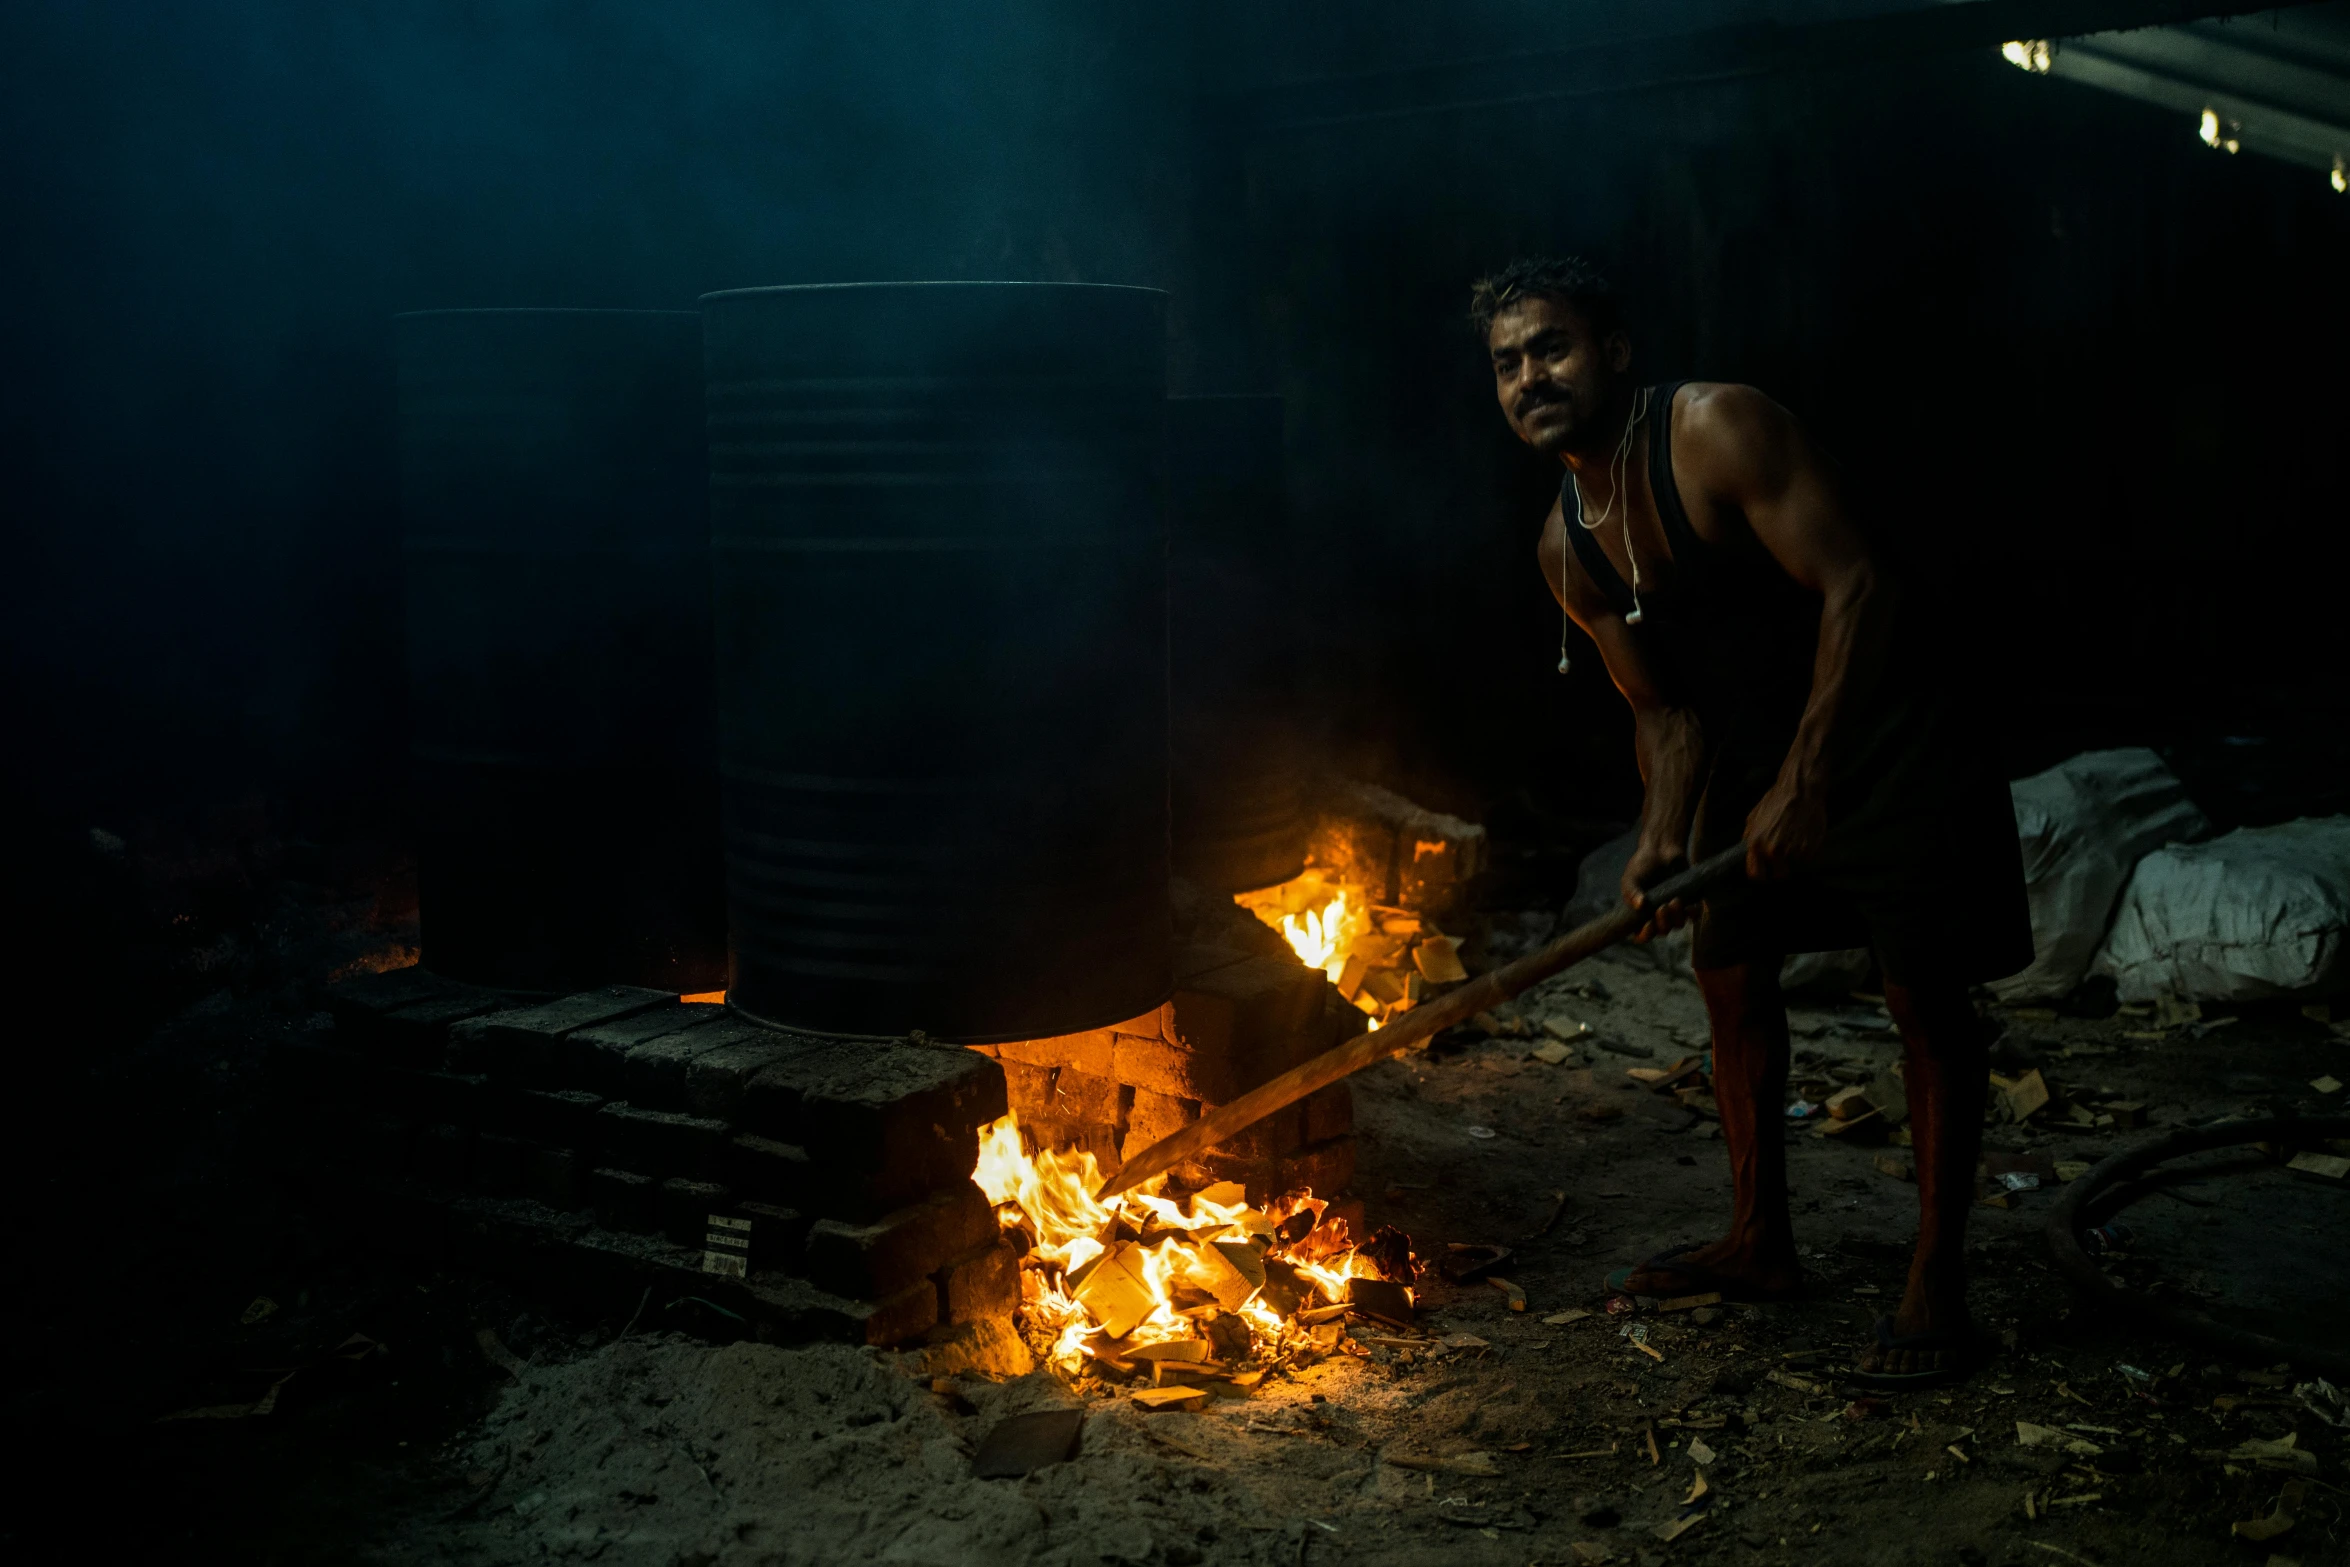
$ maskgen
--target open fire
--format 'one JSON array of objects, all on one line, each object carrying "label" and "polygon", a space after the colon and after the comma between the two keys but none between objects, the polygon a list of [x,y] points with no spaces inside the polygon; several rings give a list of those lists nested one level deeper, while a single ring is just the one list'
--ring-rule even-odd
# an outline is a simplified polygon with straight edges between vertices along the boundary
[{"label": "open fire", "polygon": [[1323,971],[1345,1000],[1369,1016],[1374,1029],[1427,997],[1434,987],[1466,979],[1455,938],[1445,935],[1425,913],[1375,904],[1364,887],[1335,879],[1325,870],[1310,869],[1295,879],[1263,890],[1238,894],[1234,900],[1284,937],[1303,964]]},{"label": "open fire", "polygon": [[[1253,1381],[1249,1369],[1323,1347],[1310,1332],[1316,1321],[1367,1294],[1353,1280],[1385,1281],[1390,1312],[1409,1309],[1413,1262],[1406,1237],[1386,1230],[1364,1244],[1326,1203],[1305,1189],[1252,1209],[1239,1182],[1218,1183],[1179,1201],[1137,1190],[1097,1202],[1101,1176],[1094,1154],[1040,1148],[1033,1157],[1024,1152],[1016,1115],[1009,1114],[982,1129],[976,1180],[1022,1260],[1022,1319],[1033,1348],[1066,1375],[1091,1363],[1128,1371],[1136,1361],[1167,1361]],[[1191,1353],[1149,1353],[1152,1345]]]}]

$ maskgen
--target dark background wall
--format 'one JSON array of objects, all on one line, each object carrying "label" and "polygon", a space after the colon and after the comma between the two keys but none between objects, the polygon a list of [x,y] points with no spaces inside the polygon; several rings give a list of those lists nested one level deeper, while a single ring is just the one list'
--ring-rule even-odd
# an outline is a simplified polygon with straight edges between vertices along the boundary
[{"label": "dark background wall", "polygon": [[[1460,317],[1467,279],[1522,250],[1585,250],[1613,270],[1632,303],[1649,372],[1755,381],[1799,411],[1846,464],[1875,524],[1962,613],[1963,654],[1994,692],[2017,771],[2094,743],[2171,743],[2249,818],[2323,805],[2341,773],[2338,620],[2350,206],[2305,171],[2209,153],[2177,117],[2009,69],[1988,49],[1718,83],[1435,114],[1348,117],[1351,72],[1609,35],[1864,10],[1864,4],[1198,6],[1134,12],[1064,0],[661,7],[630,0],[195,0],[171,7],[35,0],[0,17],[0,155],[13,241],[0,255],[0,453],[9,475],[12,569],[0,577],[9,713],[11,863],[48,865],[100,825],[149,843],[237,834],[399,845],[403,733],[386,320],[396,309],[464,305],[684,306],[707,288],[794,281],[962,276],[1146,283],[1174,291],[1176,389],[1286,392],[1298,534],[1318,559],[1311,676],[1334,756],[1517,834],[1566,841],[1636,798],[1621,708],[1587,652],[1564,682],[1530,537],[1557,476],[1509,443]],[[1339,112],[1312,129],[1266,125],[1263,86],[1318,75]]]},{"label": "dark background wall", "polygon": [[388,317],[403,309],[482,305],[689,307],[703,290],[777,282],[938,277],[1090,279],[1179,287],[1187,164],[1175,138],[1190,68],[1185,21],[1118,20],[1071,0],[881,6],[726,1],[680,8],[617,0],[195,0],[183,5],[33,0],[0,20],[0,169],[11,203],[0,415],[20,556],[6,578],[5,639],[26,750],[17,785],[89,822],[121,822],[175,801],[262,791],[321,832],[350,832],[387,806],[402,742]]}]

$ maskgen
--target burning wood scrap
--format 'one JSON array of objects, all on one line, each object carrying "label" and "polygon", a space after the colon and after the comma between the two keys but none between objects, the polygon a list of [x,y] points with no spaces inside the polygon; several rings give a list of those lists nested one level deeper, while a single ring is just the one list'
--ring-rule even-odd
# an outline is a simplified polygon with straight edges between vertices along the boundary
[{"label": "burning wood scrap", "polygon": [[1468,977],[1458,953],[1460,942],[1442,931],[1425,914],[1401,907],[1377,904],[1365,888],[1323,869],[1311,869],[1293,880],[1261,891],[1238,894],[1234,900],[1283,936],[1302,963],[1322,971],[1348,1002],[1371,1018],[1374,1028],[1427,998],[1437,987],[1458,983]]},{"label": "burning wood scrap", "polygon": [[1136,1190],[1097,1201],[1101,1175],[1091,1152],[1025,1151],[1016,1117],[1009,1114],[983,1129],[976,1179],[1022,1261],[1021,1329],[1040,1357],[1066,1376],[1087,1369],[1161,1390],[1215,1384],[1245,1390],[1278,1366],[1315,1359],[1336,1347],[1343,1330],[1333,1319],[1350,1313],[1408,1326],[1416,1264],[1406,1236],[1388,1229],[1362,1242],[1324,1200],[1302,1190],[1255,1209],[1239,1183],[1223,1182],[1178,1199]]}]

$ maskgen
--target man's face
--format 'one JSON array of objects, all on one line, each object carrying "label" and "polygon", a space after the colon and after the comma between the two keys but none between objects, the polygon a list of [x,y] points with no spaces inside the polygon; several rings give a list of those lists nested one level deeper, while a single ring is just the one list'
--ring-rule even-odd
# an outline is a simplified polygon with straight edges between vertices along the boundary
[{"label": "man's face", "polygon": [[1606,408],[1617,377],[1629,366],[1629,343],[1620,332],[1597,339],[1581,312],[1566,303],[1540,295],[1513,302],[1496,315],[1487,334],[1497,400],[1512,429],[1531,447],[1552,454],[1574,449],[1598,437],[1596,423]]}]

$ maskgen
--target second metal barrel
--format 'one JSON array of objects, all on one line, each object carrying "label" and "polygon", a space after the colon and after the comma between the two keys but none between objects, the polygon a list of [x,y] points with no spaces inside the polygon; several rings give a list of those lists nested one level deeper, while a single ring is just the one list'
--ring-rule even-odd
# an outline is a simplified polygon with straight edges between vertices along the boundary
[{"label": "second metal barrel", "polygon": [[812,1030],[979,1041],[1073,1033],[1148,1012],[1171,991],[1167,836],[1163,294],[1087,285],[938,283],[781,287],[704,296],[721,750],[732,948],[730,1001],[751,1016]]},{"label": "second metal barrel", "polygon": [[723,982],[725,935],[710,706],[709,584],[698,317],[688,311],[444,310],[395,317],[413,773],[418,817],[422,960],[454,978],[521,991],[558,991],[623,981],[695,992]]},{"label": "second metal barrel", "polygon": [[1172,505],[1170,544],[1173,844],[1176,870],[1219,891],[1253,890],[1299,874],[1311,825],[1306,800],[1297,624],[1304,584],[1284,501],[1283,400],[1269,395],[1171,398],[1167,409]]}]

